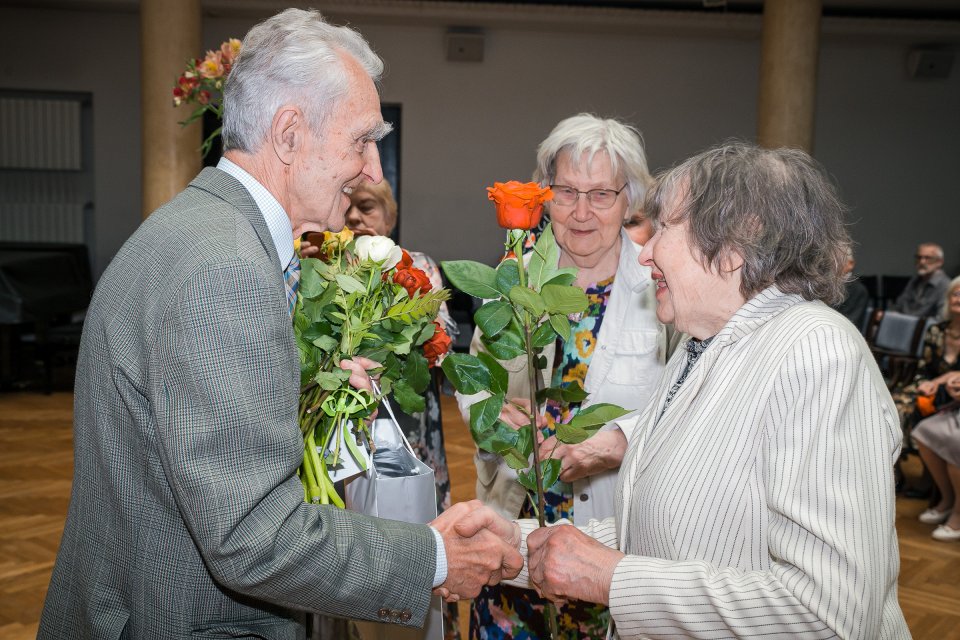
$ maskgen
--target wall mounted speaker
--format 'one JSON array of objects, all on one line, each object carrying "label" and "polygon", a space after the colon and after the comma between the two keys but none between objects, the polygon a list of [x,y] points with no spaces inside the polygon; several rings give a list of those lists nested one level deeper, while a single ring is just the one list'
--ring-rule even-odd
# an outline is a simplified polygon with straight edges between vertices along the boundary
[{"label": "wall mounted speaker", "polygon": [[907,67],[910,78],[929,79],[940,79],[947,78],[950,74],[953,63],[954,53],[948,50],[915,48],[909,51],[907,57]]},{"label": "wall mounted speaker", "polygon": [[446,47],[446,59],[449,61],[460,62],[482,62],[484,53],[484,37],[482,33],[449,31],[446,35],[445,41]]}]

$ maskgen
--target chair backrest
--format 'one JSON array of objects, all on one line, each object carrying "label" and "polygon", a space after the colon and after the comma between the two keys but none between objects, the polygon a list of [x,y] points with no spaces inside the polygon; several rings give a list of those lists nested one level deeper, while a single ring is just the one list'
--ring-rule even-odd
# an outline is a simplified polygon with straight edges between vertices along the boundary
[{"label": "chair backrest", "polygon": [[874,347],[893,354],[914,355],[917,351],[923,335],[924,319],[919,317],[891,311],[885,311],[879,321],[873,343]]},{"label": "chair backrest", "polygon": [[917,358],[921,358],[923,354],[924,339],[929,329],[932,325],[937,323],[937,318],[933,317],[926,317],[920,334],[920,338],[917,342],[915,354],[914,354]]}]

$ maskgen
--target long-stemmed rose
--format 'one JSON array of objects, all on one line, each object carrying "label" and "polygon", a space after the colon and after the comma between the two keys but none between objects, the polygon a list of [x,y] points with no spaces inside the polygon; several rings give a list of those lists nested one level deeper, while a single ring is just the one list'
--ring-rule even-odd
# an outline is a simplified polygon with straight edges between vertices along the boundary
[{"label": "long-stemmed rose", "polygon": [[[446,261],[441,265],[453,285],[466,293],[486,301],[474,316],[485,350],[476,355],[450,354],[442,364],[445,375],[462,394],[481,394],[485,396],[470,407],[470,430],[479,449],[500,455],[517,473],[518,480],[530,493],[541,526],[545,525],[545,491],[560,479],[560,459],[540,460],[536,434],[536,414],[546,398],[581,403],[587,395],[578,384],[537,389],[547,362],[541,350],[558,339],[569,340],[571,330],[568,315],[584,312],[588,300],[582,289],[573,285],[577,271],[572,268],[558,268],[559,249],[548,223],[527,259],[505,258],[496,269],[471,261]],[[551,191],[532,183],[509,182],[488,189],[490,199],[496,201],[499,224],[508,228],[506,250],[522,257],[528,229],[538,224],[544,202],[552,197]],[[587,439],[608,422],[626,414],[626,410],[611,404],[600,403],[587,406],[567,423],[556,425],[556,438],[560,443],[574,444]],[[528,424],[515,430],[498,418],[507,401],[508,373],[500,362],[525,357],[530,392],[529,408],[514,404],[527,418]],[[553,638],[559,638],[556,611],[548,604],[546,615]]]}]

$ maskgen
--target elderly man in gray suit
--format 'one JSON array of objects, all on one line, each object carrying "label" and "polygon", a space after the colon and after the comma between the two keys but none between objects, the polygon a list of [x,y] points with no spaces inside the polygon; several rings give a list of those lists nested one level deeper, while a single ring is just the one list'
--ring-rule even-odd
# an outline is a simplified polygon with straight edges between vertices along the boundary
[{"label": "elderly man in gray suit", "polygon": [[[84,330],[75,391],[75,475],[67,522],[40,624],[39,638],[301,638],[303,611],[421,626],[433,591],[452,598],[473,596],[481,585],[517,575],[523,558],[499,536],[513,530],[478,502],[456,505],[428,526],[380,520],[326,506],[305,504],[297,470],[303,453],[297,418],[299,368],[285,291],[285,270],[297,267],[292,239],[305,232],[342,228],[350,190],[365,180],[380,182],[382,175],[375,141],[390,130],[381,117],[376,86],[383,64],[357,32],[328,25],[316,12],[288,10],[251,29],[225,89],[224,158],[216,169],[205,169],[181,194],[155,212],[126,243],[98,283]],[[490,525],[474,537],[457,535],[456,523],[468,513]],[[357,388],[369,388],[365,362],[344,362]]]}]

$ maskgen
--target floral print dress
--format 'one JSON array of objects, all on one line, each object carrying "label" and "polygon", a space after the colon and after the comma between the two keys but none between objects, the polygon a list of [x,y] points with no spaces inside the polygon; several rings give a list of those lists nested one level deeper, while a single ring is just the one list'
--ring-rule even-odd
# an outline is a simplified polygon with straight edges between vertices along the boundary
[{"label": "floral print dress", "polygon": [[[544,617],[544,607],[547,601],[539,597],[535,591],[504,585],[483,588],[471,607],[470,638],[482,640],[532,640],[549,637],[548,626]],[[614,281],[612,277],[586,288],[589,306],[572,328],[572,339],[558,346],[558,355],[552,382],[553,386],[569,386],[573,381],[583,385],[596,343]],[[609,621],[609,610],[601,605],[575,601],[559,607],[560,636],[565,639],[604,639]],[[550,523],[564,518],[572,519],[574,511],[574,498],[572,484],[558,481],[553,487],[545,492],[545,520]],[[544,437],[555,434],[557,424],[567,424],[580,410],[580,403],[565,403],[549,400],[546,407],[547,426],[543,428]],[[520,514],[520,518],[537,518],[535,507],[528,498]]]}]

